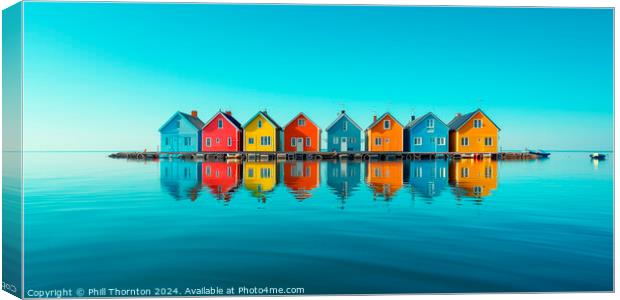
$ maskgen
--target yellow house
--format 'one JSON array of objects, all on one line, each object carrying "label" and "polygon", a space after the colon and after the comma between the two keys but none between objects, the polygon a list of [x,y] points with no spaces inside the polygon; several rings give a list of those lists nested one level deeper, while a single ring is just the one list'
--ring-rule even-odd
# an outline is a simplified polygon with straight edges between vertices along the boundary
[{"label": "yellow house", "polygon": [[244,151],[257,152],[271,152],[282,151],[282,128],[268,115],[266,111],[260,111],[248,121],[243,128],[243,147]]},{"label": "yellow house", "polygon": [[455,160],[450,162],[449,171],[449,180],[450,184],[456,187],[455,191],[457,198],[464,197],[482,198],[490,195],[492,190],[496,189],[498,184],[497,182],[498,168],[497,161],[488,158],[480,160],[468,159]]},{"label": "yellow house", "polygon": [[263,162],[245,162],[243,170],[244,184],[246,188],[251,192],[253,196],[257,197],[263,201],[267,200],[265,196],[269,192],[273,191],[277,184],[278,178],[276,165],[276,161],[265,161]]}]

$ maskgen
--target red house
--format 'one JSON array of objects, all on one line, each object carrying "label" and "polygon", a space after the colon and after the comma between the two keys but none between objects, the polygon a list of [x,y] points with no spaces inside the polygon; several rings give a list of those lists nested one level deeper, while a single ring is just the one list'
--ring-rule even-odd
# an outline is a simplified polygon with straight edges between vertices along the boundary
[{"label": "red house", "polygon": [[230,111],[223,112],[219,111],[203,126],[201,134],[202,134],[201,141],[202,139],[201,151],[206,152],[233,152],[242,151],[242,125],[233,117]]},{"label": "red house", "polygon": [[304,114],[300,112],[296,117],[287,124],[284,129],[284,151],[289,152],[297,151],[302,152],[320,151],[320,143],[321,129]]},{"label": "red house", "polygon": [[223,200],[226,202],[230,201],[232,194],[239,186],[241,182],[242,175],[241,174],[241,163],[215,162],[204,162],[202,165],[202,186],[207,187],[217,200]]}]

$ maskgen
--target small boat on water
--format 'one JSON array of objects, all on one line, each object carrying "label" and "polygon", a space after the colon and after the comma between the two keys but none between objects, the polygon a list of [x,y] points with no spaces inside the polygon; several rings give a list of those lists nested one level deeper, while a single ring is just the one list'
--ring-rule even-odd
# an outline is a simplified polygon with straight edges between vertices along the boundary
[{"label": "small boat on water", "polygon": [[606,156],[605,154],[599,153],[593,153],[591,154],[590,155],[591,159],[604,160]]},{"label": "small boat on water", "polygon": [[536,155],[541,158],[545,158],[549,157],[551,153],[545,151],[538,149],[540,150],[529,150],[529,153],[535,155]]}]

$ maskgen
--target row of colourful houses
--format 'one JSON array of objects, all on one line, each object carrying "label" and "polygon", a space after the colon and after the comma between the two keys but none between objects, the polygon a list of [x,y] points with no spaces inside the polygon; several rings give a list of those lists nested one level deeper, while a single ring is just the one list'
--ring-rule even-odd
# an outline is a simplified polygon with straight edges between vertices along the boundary
[{"label": "row of colourful houses", "polygon": [[[376,152],[473,152],[477,153],[488,152],[497,152],[497,145],[499,128],[482,110],[478,109],[468,114],[458,114],[447,124],[430,112],[418,118],[412,116],[410,121],[404,125],[388,112],[379,117],[374,116],[371,124],[365,131],[342,110],[338,116],[327,128],[327,151],[331,152],[362,151],[362,133],[365,140],[365,151]],[[303,113],[300,113],[282,128],[266,111],[261,111],[256,114],[244,125],[234,118],[230,111],[219,111],[205,123],[199,118],[195,110],[190,114],[177,112],[160,128],[162,152],[237,152],[241,151],[256,152],[317,152],[321,150],[321,128]]]}]

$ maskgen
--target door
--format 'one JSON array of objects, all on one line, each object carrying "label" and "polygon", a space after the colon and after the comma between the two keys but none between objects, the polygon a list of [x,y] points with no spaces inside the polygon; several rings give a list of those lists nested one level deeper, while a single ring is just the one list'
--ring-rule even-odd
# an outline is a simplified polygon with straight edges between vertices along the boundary
[{"label": "door", "polygon": [[341,144],[340,151],[347,151],[348,147],[347,146],[347,137],[341,137]]},{"label": "door", "polygon": [[301,152],[303,152],[303,148],[304,142],[303,138],[297,138],[297,140],[296,147],[297,147],[296,151]]}]

